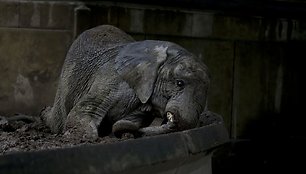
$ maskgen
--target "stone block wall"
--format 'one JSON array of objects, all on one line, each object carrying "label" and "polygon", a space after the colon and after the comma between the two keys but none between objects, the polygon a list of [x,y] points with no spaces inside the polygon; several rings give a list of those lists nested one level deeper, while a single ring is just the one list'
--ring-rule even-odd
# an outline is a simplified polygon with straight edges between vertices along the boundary
[{"label": "stone block wall", "polygon": [[93,1],[53,1],[8,0],[0,2],[0,115],[11,115],[18,113],[37,115],[44,106],[52,105],[62,64],[69,46],[78,34],[88,28],[103,24],[115,25],[130,34],[137,40],[152,39],[172,41],[181,45],[192,52],[205,62],[209,68],[212,76],[212,80],[209,101],[209,109],[222,115],[232,138],[248,136],[274,122],[287,122],[287,114],[291,115],[292,120],[299,120],[297,113],[301,107],[303,89],[300,82],[303,67],[301,59],[306,45],[306,19],[300,16],[282,15],[252,14],[241,12],[230,12],[220,9],[188,9],[183,7],[177,8],[165,6],[129,3]]},{"label": "stone block wall", "polygon": [[71,30],[73,26],[73,11],[74,7],[64,3],[42,2],[18,1],[0,1],[0,58],[1,62],[0,69],[0,115],[11,115],[16,113],[33,114],[38,114],[43,107],[52,104],[61,67],[67,50],[72,40]]}]

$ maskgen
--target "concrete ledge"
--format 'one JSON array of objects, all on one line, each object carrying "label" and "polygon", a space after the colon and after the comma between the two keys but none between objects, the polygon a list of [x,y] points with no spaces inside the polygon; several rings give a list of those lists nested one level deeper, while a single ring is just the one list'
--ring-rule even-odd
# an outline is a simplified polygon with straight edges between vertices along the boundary
[{"label": "concrete ledge", "polygon": [[78,3],[59,2],[47,1],[33,1],[11,0],[0,0],[0,27],[23,28],[51,29],[54,30],[71,30],[73,26],[74,19],[74,15],[73,11],[75,7]]},{"label": "concrete ledge", "polygon": [[[153,5],[163,7],[170,7],[186,9],[212,10],[220,11],[232,14],[258,15],[270,16],[287,17],[294,17],[301,18],[306,11],[305,7],[306,5],[305,1],[301,0],[271,0],[267,1],[245,0],[176,0],[174,4],[172,0],[145,0],[147,1],[139,0],[113,0],[108,2],[117,3],[127,3],[136,4]],[[84,2],[84,0],[30,0],[33,1],[39,1],[72,2],[76,3],[80,2]],[[95,2],[93,3],[106,2],[99,0],[86,0],[86,2]],[[24,0],[22,1],[28,1]]]},{"label": "concrete ledge", "polygon": [[[206,170],[206,173],[211,173],[211,157],[214,150],[215,149],[228,141],[228,135],[227,131],[222,123],[217,123],[202,127],[190,130],[157,136],[147,137],[109,144],[91,145],[62,149],[49,150],[33,152],[28,152],[12,154],[0,156],[0,173],[12,173],[16,174],[21,173],[76,173],[142,173],[146,171],[146,173],[201,173]],[[149,168],[150,170],[145,170]]]}]

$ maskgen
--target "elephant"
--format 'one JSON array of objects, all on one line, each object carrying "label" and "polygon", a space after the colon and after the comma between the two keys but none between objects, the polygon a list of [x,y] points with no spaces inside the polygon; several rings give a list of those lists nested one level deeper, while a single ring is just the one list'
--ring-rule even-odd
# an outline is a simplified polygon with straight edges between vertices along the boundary
[{"label": "elephant", "polygon": [[[125,133],[130,133],[137,136],[155,135],[191,129],[199,126],[199,116],[207,110],[207,98],[210,81],[210,77],[207,66],[188,51],[177,44],[171,42],[158,40],[148,40],[136,41],[129,35],[117,27],[109,25],[100,25],[85,31],[76,38],[68,50],[62,69],[53,105],[45,117],[46,122],[53,132],[58,133],[74,133],[89,138],[97,138],[112,134],[119,138]],[[161,118],[163,121],[161,125],[149,126],[155,118]]]}]

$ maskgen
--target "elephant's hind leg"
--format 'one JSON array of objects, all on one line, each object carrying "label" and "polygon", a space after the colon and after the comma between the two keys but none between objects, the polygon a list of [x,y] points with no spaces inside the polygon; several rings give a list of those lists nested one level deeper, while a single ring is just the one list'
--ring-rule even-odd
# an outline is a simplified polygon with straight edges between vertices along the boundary
[{"label": "elephant's hind leg", "polygon": [[108,99],[107,101],[94,97],[93,97],[88,96],[83,98],[80,102],[78,102],[70,112],[67,118],[67,120],[65,130],[65,134],[68,135],[77,136],[81,138],[90,139],[97,139],[99,136],[99,128],[102,121],[104,121],[107,112],[111,106],[111,103]]}]

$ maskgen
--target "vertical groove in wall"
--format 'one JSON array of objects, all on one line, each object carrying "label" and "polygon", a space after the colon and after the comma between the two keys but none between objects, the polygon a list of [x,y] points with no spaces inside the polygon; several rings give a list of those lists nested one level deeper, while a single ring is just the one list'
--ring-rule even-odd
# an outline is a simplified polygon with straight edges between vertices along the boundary
[{"label": "vertical groove in wall", "polygon": [[17,28],[21,27],[20,26],[21,21],[20,20],[20,1],[18,1],[17,5],[18,3],[18,23]]},{"label": "vertical groove in wall", "polygon": [[74,20],[73,37],[74,39],[80,34],[91,27],[90,24],[91,13],[91,9],[89,8],[84,4],[80,4],[80,5],[74,8]]},{"label": "vertical groove in wall", "polygon": [[238,79],[238,74],[239,74],[237,69],[238,67],[237,63],[238,64],[236,52],[236,41],[234,41],[233,46],[233,66],[232,73],[233,71],[232,86],[232,94],[231,111],[230,128],[230,138],[236,139],[237,137],[237,118],[238,102],[237,104],[238,96],[238,87],[237,83]]}]

